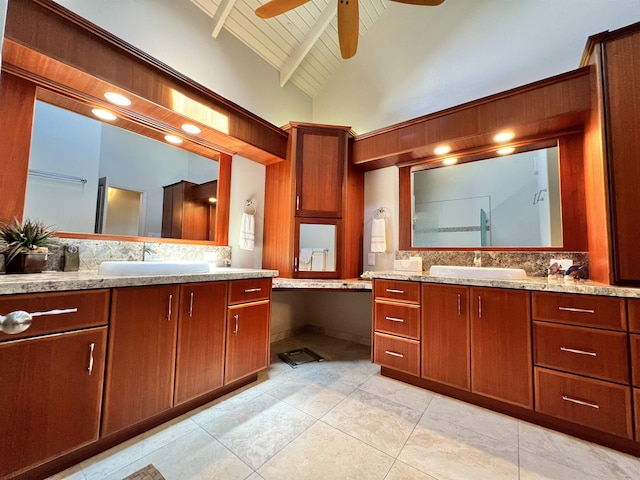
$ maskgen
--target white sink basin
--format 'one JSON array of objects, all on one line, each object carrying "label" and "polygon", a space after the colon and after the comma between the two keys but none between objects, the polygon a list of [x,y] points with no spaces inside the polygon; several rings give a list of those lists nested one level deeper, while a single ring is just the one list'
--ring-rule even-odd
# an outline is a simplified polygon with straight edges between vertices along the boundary
[{"label": "white sink basin", "polygon": [[429,274],[433,276],[444,277],[466,278],[477,279],[492,279],[515,280],[522,280],[527,278],[526,272],[522,269],[512,268],[473,267],[465,266],[451,266],[435,265],[430,268]]},{"label": "white sink basin", "polygon": [[209,273],[210,269],[208,262],[198,261],[106,261],[99,264],[98,273],[104,275],[117,275],[124,276],[147,275],[195,274],[204,273]]}]

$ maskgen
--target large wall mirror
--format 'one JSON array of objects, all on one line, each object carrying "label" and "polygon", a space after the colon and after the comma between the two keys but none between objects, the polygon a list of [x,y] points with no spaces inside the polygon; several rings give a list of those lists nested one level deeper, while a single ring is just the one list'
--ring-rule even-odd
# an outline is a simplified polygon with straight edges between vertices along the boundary
[{"label": "large wall mirror", "polygon": [[448,165],[438,162],[435,169],[433,164],[415,167],[412,172],[413,201],[412,210],[412,247],[562,247],[562,211],[560,201],[560,188],[558,148],[556,142],[552,144],[537,145],[497,157]]},{"label": "large wall mirror", "polygon": [[[34,115],[24,216],[31,218],[40,218],[66,232],[205,240],[215,240],[215,209],[217,197],[218,161],[130,131],[41,101],[37,101]],[[203,228],[197,232],[175,227],[171,222],[181,222],[183,211],[192,204],[198,205],[193,217],[200,216]],[[180,202],[167,189],[175,190],[176,184],[184,194]],[[175,202],[181,210],[180,215],[171,208]],[[206,194],[197,196],[196,191],[206,190]]]}]

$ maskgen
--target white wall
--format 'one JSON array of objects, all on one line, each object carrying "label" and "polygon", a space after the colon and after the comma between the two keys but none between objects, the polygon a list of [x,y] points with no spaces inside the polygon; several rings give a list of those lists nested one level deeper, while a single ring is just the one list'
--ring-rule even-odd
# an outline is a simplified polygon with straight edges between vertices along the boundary
[{"label": "white wall", "polygon": [[328,84],[314,99],[313,122],[352,126],[356,132],[362,133],[440,110],[577,68],[588,36],[610,29],[614,29],[640,20],[640,3],[635,0],[449,0],[437,7],[424,7],[391,2],[379,20],[361,40],[356,56],[342,63]]},{"label": "white wall", "polygon": [[[366,271],[393,270],[393,262],[399,241],[398,230],[398,215],[399,209],[398,205],[399,191],[399,170],[395,166],[372,171],[365,173],[364,202],[364,233],[363,238],[364,244],[363,249],[364,255],[362,268]],[[371,229],[374,212],[379,208],[384,208],[389,213],[386,221],[386,253],[375,253],[375,265],[368,265],[368,254],[371,250]]]},{"label": "white wall", "polygon": [[211,35],[213,22],[194,4],[187,0],[56,0],[60,4],[135,46],[220,95],[278,126],[283,125],[293,119],[301,121],[311,121],[311,99],[290,82],[283,89],[279,85],[279,73],[223,28],[216,40]]}]

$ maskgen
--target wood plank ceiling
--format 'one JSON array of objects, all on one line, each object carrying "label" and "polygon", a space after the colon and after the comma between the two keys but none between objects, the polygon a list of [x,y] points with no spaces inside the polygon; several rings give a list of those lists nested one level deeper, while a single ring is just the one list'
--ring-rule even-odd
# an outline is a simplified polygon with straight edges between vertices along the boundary
[{"label": "wood plank ceiling", "polygon": [[[253,12],[267,0],[190,0],[213,19],[214,27],[211,35],[216,39],[222,28],[226,29],[279,71],[281,87],[290,81],[312,97],[317,95],[342,61],[338,41],[336,10],[337,0],[312,0],[284,14],[268,20],[261,19]],[[387,7],[387,0],[359,0],[360,38],[364,36],[369,28],[375,23]]]}]

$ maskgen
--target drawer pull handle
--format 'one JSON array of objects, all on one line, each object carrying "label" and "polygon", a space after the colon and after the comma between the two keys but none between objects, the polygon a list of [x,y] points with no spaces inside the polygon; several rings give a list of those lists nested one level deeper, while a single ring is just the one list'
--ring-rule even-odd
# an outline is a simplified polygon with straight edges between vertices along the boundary
[{"label": "drawer pull handle", "polygon": [[404,294],[405,292],[403,290],[395,289],[386,289],[386,293]]},{"label": "drawer pull handle", "polygon": [[191,319],[193,312],[193,307],[194,293],[192,292],[191,291],[190,296],[190,297],[189,309],[188,314]]},{"label": "drawer pull handle", "polygon": [[404,358],[404,355],[400,353],[387,350],[384,352],[389,355],[401,358]]},{"label": "drawer pull handle", "polygon": [[563,400],[583,406],[592,407],[590,408],[598,409],[600,408],[598,404],[581,400],[575,399],[563,394],[562,397]]},{"label": "drawer pull handle", "polygon": [[594,314],[596,310],[590,309],[585,309],[569,307],[564,307],[560,306],[557,308],[561,311],[573,312],[580,313],[587,313]]},{"label": "drawer pull handle", "polygon": [[244,293],[250,293],[259,292],[263,289],[259,288],[252,288],[248,289],[246,289],[245,288]]},{"label": "drawer pull handle", "polygon": [[233,317],[235,321],[235,327],[233,333],[235,335],[239,334],[238,333],[239,323],[239,315],[237,314],[233,316]]},{"label": "drawer pull handle", "polygon": [[89,347],[90,351],[89,363],[88,368],[88,374],[91,375],[93,370],[94,360],[94,355],[95,343],[90,343]]},{"label": "drawer pull handle", "polygon": [[586,355],[595,357],[597,356],[597,352],[592,352],[576,349],[569,348],[562,346],[561,345],[560,350],[565,352],[583,355]]},{"label": "drawer pull handle", "polygon": [[385,319],[390,321],[404,323],[404,319],[400,318],[386,316]]},{"label": "drawer pull handle", "polygon": [[69,308],[67,309],[56,309],[47,311],[37,312],[14,311],[9,313],[5,316],[0,315],[0,332],[7,334],[18,334],[24,332],[31,326],[33,318],[31,317],[50,315],[59,315],[69,313],[75,313],[79,310],[76,308]]},{"label": "drawer pull handle", "polygon": [[172,310],[172,299],[173,295],[171,294],[170,293],[168,300],[168,307],[167,316],[167,321],[169,321],[171,320]]}]

